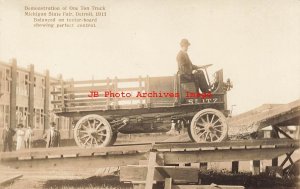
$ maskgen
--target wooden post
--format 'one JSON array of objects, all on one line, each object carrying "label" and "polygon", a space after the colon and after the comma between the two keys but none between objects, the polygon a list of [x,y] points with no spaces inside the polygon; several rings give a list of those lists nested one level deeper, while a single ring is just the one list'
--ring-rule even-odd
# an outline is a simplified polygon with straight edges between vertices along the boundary
[{"label": "wooden post", "polygon": [[153,186],[155,167],[157,165],[156,162],[156,155],[158,155],[154,152],[150,152],[149,154],[148,169],[147,175],[146,178],[146,182],[145,189],[152,189]]},{"label": "wooden post", "polygon": [[50,77],[49,70],[46,70],[45,73],[45,87],[44,91],[45,89],[44,105],[44,115],[45,113],[44,120],[44,124],[43,133],[48,129],[49,123],[50,114],[49,110],[50,96]]},{"label": "wooden post", "polygon": [[[147,76],[145,82],[145,92],[147,92],[148,93],[150,89],[149,86],[150,88],[150,79],[148,75]],[[146,101],[147,108],[150,108],[151,106],[150,98],[148,96],[147,94]]]},{"label": "wooden post", "polygon": [[177,82],[177,92],[179,93],[178,104],[179,105],[181,105],[182,100],[184,97],[182,95],[181,82],[180,75],[177,74],[176,76]]},{"label": "wooden post", "polygon": [[[272,129],[270,134],[270,138],[280,138],[279,135],[278,131],[276,130],[274,126],[272,126]],[[278,157],[274,158],[272,160],[272,166],[278,166]]]},{"label": "wooden post", "polygon": [[272,161],[272,166],[278,166],[278,156],[277,158],[273,158]]},{"label": "wooden post", "polygon": [[[142,78],[143,77],[139,76],[139,91],[140,93],[143,89],[142,84]],[[143,101],[141,97],[139,100],[139,107],[142,108],[143,106],[143,102],[141,101]]]},{"label": "wooden post", "polygon": [[[109,77],[107,77],[106,82],[106,88],[107,86],[106,90],[108,91],[109,90],[110,91],[111,90],[110,85],[110,81]],[[110,109],[110,97],[106,97],[106,108],[109,109]]]},{"label": "wooden post", "polygon": [[233,161],[232,164],[232,173],[238,173],[239,171],[239,161]]},{"label": "wooden post", "polygon": [[29,67],[29,93],[28,108],[29,114],[28,123],[31,127],[33,126],[34,118],[34,88],[35,83],[34,78],[34,66],[32,63]]},{"label": "wooden post", "polygon": [[16,125],[16,94],[17,76],[17,63],[16,59],[12,59],[11,62],[11,74],[10,97],[10,127],[14,128]]},{"label": "wooden post", "polygon": [[206,162],[201,162],[200,165],[200,170],[207,170],[208,166],[208,163]]},{"label": "wooden post", "polygon": [[[173,82],[174,88],[174,94],[177,93],[178,93],[178,76],[176,73],[174,76],[174,84]],[[174,105],[177,105],[179,101],[179,98],[181,97],[175,97],[174,100]]]},{"label": "wooden post", "polygon": [[133,189],[144,189],[144,184],[139,184],[133,183]]},{"label": "wooden post", "polygon": [[[73,135],[73,127],[72,125],[73,117],[68,117],[70,118],[66,118],[64,119],[68,119],[68,135],[70,139],[73,138],[74,138]],[[71,78],[70,83],[70,90],[73,91],[74,91],[74,84],[75,86],[74,81],[74,80],[75,79]],[[71,93],[73,94],[69,94],[69,100],[74,100],[75,98],[75,92]]]},{"label": "wooden post", "polygon": [[258,175],[260,172],[260,160],[253,160],[252,163],[252,168],[251,166],[252,172],[253,175]]},{"label": "wooden post", "polygon": [[[113,83],[113,92],[116,93],[118,92],[118,79],[119,78],[115,77]],[[113,99],[114,105],[114,109],[118,109],[118,98],[114,97]]]},{"label": "wooden post", "polygon": [[165,178],[165,184],[164,189],[172,189],[172,178]]}]

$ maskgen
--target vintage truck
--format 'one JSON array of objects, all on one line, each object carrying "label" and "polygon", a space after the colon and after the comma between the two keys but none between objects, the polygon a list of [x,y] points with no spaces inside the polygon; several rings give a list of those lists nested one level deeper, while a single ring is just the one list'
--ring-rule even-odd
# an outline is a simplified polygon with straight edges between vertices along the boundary
[{"label": "vintage truck", "polygon": [[178,130],[187,127],[190,138],[194,141],[199,143],[204,142],[217,142],[226,139],[228,128],[226,122],[226,118],[230,112],[227,109],[227,92],[233,87],[229,78],[225,83],[223,80],[223,73],[222,69],[214,73],[214,79],[211,83],[209,77],[207,70],[210,65],[204,65],[198,69],[205,70],[206,78],[210,86],[210,92],[206,93],[196,90],[194,81],[183,79],[179,73],[172,76],[152,77],[144,77],[120,79],[116,77],[112,79],[77,81],[72,80],[55,82],[51,84],[52,103],[54,107],[53,111],[56,115],[71,117],[76,120],[74,131],[74,138],[78,146],[83,147],[101,147],[113,145],[117,138],[118,133],[149,133],[166,132],[173,128]]}]

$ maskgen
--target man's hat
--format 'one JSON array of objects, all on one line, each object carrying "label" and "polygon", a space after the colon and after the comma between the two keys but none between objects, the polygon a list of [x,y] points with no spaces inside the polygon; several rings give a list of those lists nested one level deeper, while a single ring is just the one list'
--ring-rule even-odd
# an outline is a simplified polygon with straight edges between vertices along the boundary
[{"label": "man's hat", "polygon": [[187,39],[182,39],[180,43],[181,46],[187,46],[191,45]]},{"label": "man's hat", "polygon": [[57,124],[55,122],[51,122],[50,124],[51,126],[55,126]]}]

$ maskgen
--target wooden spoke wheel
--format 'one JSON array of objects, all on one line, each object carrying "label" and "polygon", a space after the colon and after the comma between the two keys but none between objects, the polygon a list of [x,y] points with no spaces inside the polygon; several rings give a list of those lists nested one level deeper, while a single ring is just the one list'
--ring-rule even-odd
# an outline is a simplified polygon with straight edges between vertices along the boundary
[{"label": "wooden spoke wheel", "polygon": [[93,114],[82,117],[77,123],[74,129],[74,137],[76,142],[78,146],[83,147],[100,147],[109,146],[113,137],[113,133],[110,125],[108,121],[103,117],[99,115]]},{"label": "wooden spoke wheel", "polygon": [[189,128],[189,135],[192,140],[198,143],[213,142],[218,142],[222,141],[227,137],[228,127],[226,123],[226,119],[224,115],[219,111],[214,109],[206,109],[199,111],[193,118],[191,124]]}]

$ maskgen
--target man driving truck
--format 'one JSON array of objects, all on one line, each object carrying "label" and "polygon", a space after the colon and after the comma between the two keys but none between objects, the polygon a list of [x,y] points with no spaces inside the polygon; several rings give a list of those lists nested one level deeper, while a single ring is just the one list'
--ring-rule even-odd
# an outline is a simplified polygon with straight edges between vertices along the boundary
[{"label": "man driving truck", "polygon": [[193,81],[194,81],[196,86],[197,92],[200,89],[202,93],[210,92],[209,90],[209,86],[207,82],[204,74],[202,70],[198,70],[201,68],[199,66],[193,65],[187,53],[188,49],[190,45],[189,41],[186,39],[182,39],[180,43],[181,49],[178,54],[177,57],[178,68],[178,72],[180,75],[182,80]]}]

